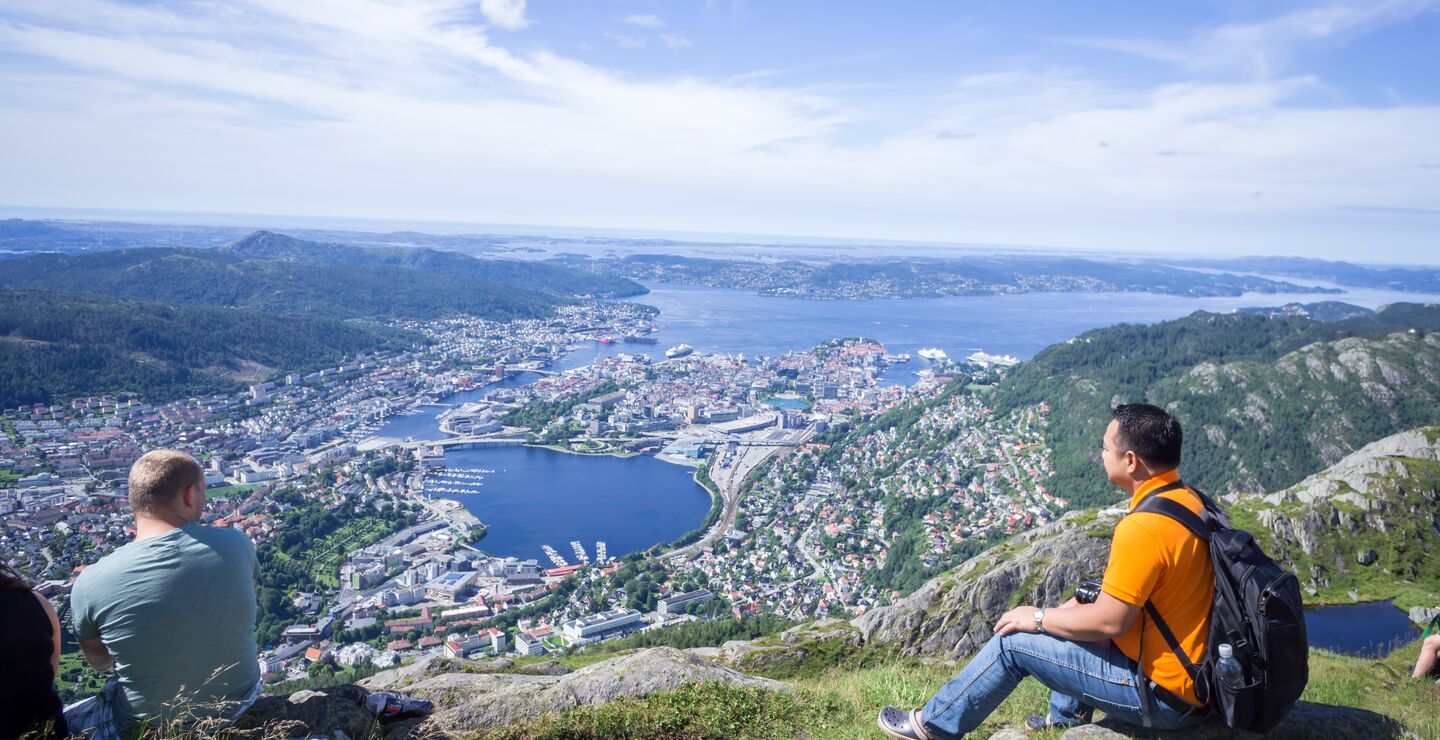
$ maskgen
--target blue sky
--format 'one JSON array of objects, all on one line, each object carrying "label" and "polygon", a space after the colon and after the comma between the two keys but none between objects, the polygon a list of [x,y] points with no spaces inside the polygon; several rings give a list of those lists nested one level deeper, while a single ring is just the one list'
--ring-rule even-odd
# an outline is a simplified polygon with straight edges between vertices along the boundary
[{"label": "blue sky", "polygon": [[442,0],[258,0],[172,3],[0,0],[0,204],[30,206],[271,214],[1044,246],[1183,254],[1292,254],[1382,262],[1435,262],[1440,208],[1440,1],[1244,2],[862,2]]}]

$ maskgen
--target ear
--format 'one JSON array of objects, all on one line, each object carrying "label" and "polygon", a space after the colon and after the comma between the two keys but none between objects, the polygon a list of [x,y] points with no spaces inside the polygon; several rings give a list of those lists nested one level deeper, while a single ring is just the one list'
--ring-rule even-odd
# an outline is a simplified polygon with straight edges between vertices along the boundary
[{"label": "ear", "polygon": [[193,484],[183,488],[181,496],[181,502],[186,509],[193,509],[195,505],[198,496],[197,487]]},{"label": "ear", "polygon": [[1139,469],[1141,463],[1140,460],[1134,451],[1127,450],[1125,456],[1126,472],[1132,475]]}]

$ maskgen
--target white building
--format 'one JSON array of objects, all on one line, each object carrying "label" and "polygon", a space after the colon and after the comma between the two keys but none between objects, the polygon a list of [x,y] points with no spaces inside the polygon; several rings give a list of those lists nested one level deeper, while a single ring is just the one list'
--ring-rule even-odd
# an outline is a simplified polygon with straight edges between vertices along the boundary
[{"label": "white building", "polygon": [[350,643],[335,651],[334,655],[336,662],[343,666],[350,667],[369,665],[375,661],[376,653],[374,648],[364,643]]},{"label": "white building", "polygon": [[540,655],[546,652],[542,642],[542,635],[538,635],[531,631],[526,631],[522,630],[517,634],[515,642],[515,651],[520,654],[525,655]]},{"label": "white building", "polygon": [[581,618],[562,624],[562,632],[571,645],[581,645],[601,640],[627,630],[637,628],[642,621],[640,611],[626,608],[618,608]]}]

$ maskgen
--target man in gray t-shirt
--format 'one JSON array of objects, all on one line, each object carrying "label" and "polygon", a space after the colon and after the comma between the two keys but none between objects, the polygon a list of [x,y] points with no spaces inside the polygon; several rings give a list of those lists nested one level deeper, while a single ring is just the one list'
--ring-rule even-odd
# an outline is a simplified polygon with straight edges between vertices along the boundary
[{"label": "man in gray t-shirt", "polygon": [[176,451],[160,450],[145,454],[130,472],[130,500],[136,519],[136,538],[82,571],[73,588],[71,603],[75,633],[88,661],[99,671],[115,668],[118,689],[113,698],[114,725],[122,729],[144,717],[203,716],[232,716],[252,702],[260,679],[255,638],[257,557],[251,541],[240,531],[199,524],[205,501],[204,472],[191,456]]}]

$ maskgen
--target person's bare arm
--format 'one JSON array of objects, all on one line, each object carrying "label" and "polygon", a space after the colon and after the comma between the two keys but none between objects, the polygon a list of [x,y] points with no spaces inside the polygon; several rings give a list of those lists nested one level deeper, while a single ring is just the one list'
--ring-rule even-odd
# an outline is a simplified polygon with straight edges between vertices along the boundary
[{"label": "person's bare arm", "polygon": [[79,645],[88,663],[98,672],[105,672],[111,670],[114,665],[114,659],[100,638],[79,641]]},{"label": "person's bare arm", "polygon": [[[1129,604],[1102,592],[1093,604],[1079,604],[1046,610],[1043,625],[1046,633],[1063,638],[1078,641],[1096,641],[1118,637],[1130,629],[1139,613],[1140,607]],[[1036,607],[1023,605],[1011,610],[1002,616],[995,626],[996,633],[1002,636],[1015,632],[1037,632],[1033,618]]]},{"label": "person's bare arm", "polygon": [[52,635],[52,653],[51,657],[52,673],[58,676],[58,671],[61,648],[61,629],[58,616],[48,598],[38,593],[33,593],[46,613],[51,625]]}]

